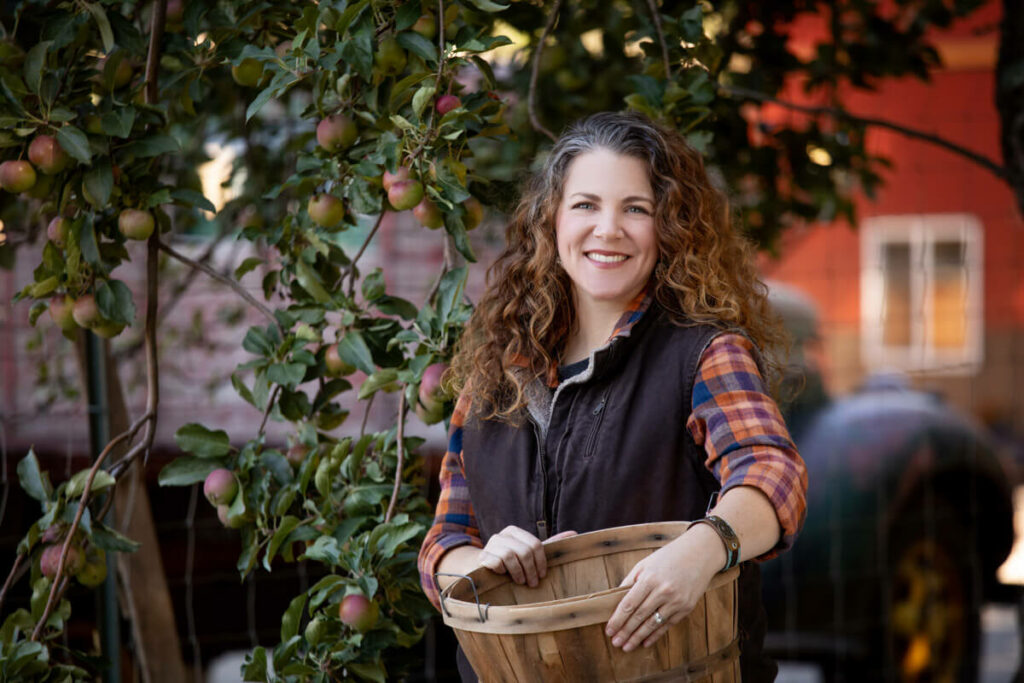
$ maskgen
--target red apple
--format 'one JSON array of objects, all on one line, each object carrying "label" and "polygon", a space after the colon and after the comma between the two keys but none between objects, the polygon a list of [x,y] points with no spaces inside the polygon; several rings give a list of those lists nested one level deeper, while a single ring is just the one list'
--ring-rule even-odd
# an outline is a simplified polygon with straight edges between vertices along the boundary
[{"label": "red apple", "polygon": [[343,114],[335,114],[320,121],[316,129],[317,143],[328,152],[337,152],[347,149],[352,146],[358,137],[358,128],[355,122],[349,117]]},{"label": "red apple", "polygon": [[47,236],[49,240],[59,247],[65,246],[69,233],[71,225],[71,221],[61,216],[57,216],[50,221],[47,227]]},{"label": "red apple", "polygon": [[312,196],[307,205],[307,210],[312,220],[321,227],[330,228],[335,226],[345,217],[345,210],[343,202],[338,198],[328,194],[318,194]]},{"label": "red apple", "polygon": [[264,68],[262,63],[258,60],[254,58],[245,58],[240,64],[231,67],[231,74],[236,83],[244,87],[255,87],[262,81]]},{"label": "red apple", "polygon": [[410,209],[417,205],[423,198],[424,193],[422,184],[418,181],[409,179],[397,181],[393,183],[388,191],[388,199],[392,206],[398,211],[402,211]]},{"label": "red apple", "polygon": [[74,301],[68,296],[55,296],[50,299],[49,309],[50,315],[53,321],[57,324],[59,328],[65,331],[71,331],[76,328],[76,324],[73,315],[72,309]]},{"label": "red apple", "polygon": [[404,166],[399,166],[394,174],[386,170],[385,170],[382,176],[382,185],[385,191],[389,191],[393,184],[396,182],[410,179],[411,172],[409,168]]},{"label": "red apple", "polygon": [[30,162],[26,161],[6,161],[0,164],[0,188],[12,193],[20,193],[30,189],[35,185],[37,177],[34,169]]},{"label": "red apple", "polygon": [[295,444],[288,449],[285,456],[289,463],[294,467],[299,467],[305,459],[310,450],[309,447],[303,444]]},{"label": "red apple", "polygon": [[484,213],[484,209],[481,203],[474,197],[470,197],[462,203],[466,211],[464,219],[464,225],[467,230],[473,230],[481,223]]},{"label": "red apple", "polygon": [[432,229],[437,229],[443,227],[444,223],[443,215],[436,205],[429,198],[423,198],[412,210],[413,214],[420,223],[426,227]]},{"label": "red apple", "polygon": [[127,238],[137,240],[147,240],[153,233],[155,226],[154,218],[150,212],[136,209],[125,209],[120,212],[118,219],[118,227],[121,233]]},{"label": "red apple", "polygon": [[92,294],[85,294],[77,299],[72,306],[72,315],[74,320],[80,327],[87,328],[91,328],[99,324],[102,320],[98,307]]},{"label": "red apple", "polygon": [[[49,545],[44,549],[40,559],[40,569],[43,575],[52,578],[56,575],[62,549],[62,544]],[[72,544],[68,549],[67,555],[65,560],[64,575],[72,576],[78,573],[83,567],[85,559],[81,549]]]},{"label": "red apple", "polygon": [[30,144],[28,152],[29,160],[44,173],[52,175],[61,172],[67,167],[71,160],[70,156],[65,152],[54,137],[45,134],[36,136]]},{"label": "red apple", "polygon": [[206,478],[204,484],[204,495],[212,505],[230,505],[238,491],[238,484],[232,472],[225,468],[219,468],[212,471]]},{"label": "red apple", "polygon": [[454,95],[446,94],[438,98],[435,105],[438,112],[443,115],[454,109],[458,108],[461,104],[460,98]]},{"label": "red apple", "polygon": [[373,628],[379,618],[379,608],[376,603],[360,594],[346,595],[340,604],[339,609],[339,616],[342,622],[360,632],[365,632]]},{"label": "red apple", "polygon": [[448,365],[443,363],[436,363],[427,367],[424,371],[419,388],[419,399],[426,404],[430,401],[437,402],[442,402],[447,401],[450,397],[443,387],[442,378],[445,372],[448,368]]},{"label": "red apple", "polygon": [[346,376],[355,372],[356,368],[342,359],[339,354],[337,344],[333,344],[327,347],[324,357],[325,365],[330,375],[337,376]]}]

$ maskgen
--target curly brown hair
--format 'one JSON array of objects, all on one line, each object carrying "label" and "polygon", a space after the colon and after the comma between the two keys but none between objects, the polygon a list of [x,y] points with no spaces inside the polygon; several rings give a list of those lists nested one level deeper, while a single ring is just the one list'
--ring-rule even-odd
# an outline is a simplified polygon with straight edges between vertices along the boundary
[{"label": "curly brown hair", "polygon": [[636,113],[604,112],[587,117],[571,126],[555,144],[541,169],[529,181],[507,228],[505,249],[488,271],[486,292],[477,306],[460,341],[447,380],[453,391],[471,391],[473,413],[483,418],[519,422],[527,402],[525,388],[530,381],[546,378],[575,324],[571,280],[558,261],[554,223],[569,165],[576,156],[601,148],[644,161],[657,204],[654,211],[659,259],[652,280],[652,295],[673,323],[683,326],[707,323],[726,329],[741,329],[762,352],[762,361],[771,370],[778,369],[771,351],[785,346],[785,335],[768,305],[766,287],[757,276],[749,243],[734,229],[726,197],[710,183],[701,155],[677,132]]}]

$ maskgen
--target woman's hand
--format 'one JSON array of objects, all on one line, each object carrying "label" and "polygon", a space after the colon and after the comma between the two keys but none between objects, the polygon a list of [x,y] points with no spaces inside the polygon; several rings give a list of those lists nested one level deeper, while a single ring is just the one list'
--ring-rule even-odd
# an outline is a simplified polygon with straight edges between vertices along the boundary
[{"label": "woman's hand", "polygon": [[725,562],[725,552],[720,540],[713,530],[698,525],[636,564],[620,585],[632,587],[621,600],[606,627],[606,635],[611,638],[614,645],[628,652],[642,644],[648,648],[666,632],[670,625],[677,624],[690,613],[706,590],[711,580]]},{"label": "woman's hand", "polygon": [[[536,536],[516,526],[508,526],[500,532],[491,536],[484,548],[480,551],[479,564],[499,574],[508,573],[515,582],[521,584],[525,583],[532,587],[536,587],[539,579],[545,577],[547,567],[543,544]],[[544,542],[548,542],[576,535],[576,531],[566,531],[555,535]]]}]

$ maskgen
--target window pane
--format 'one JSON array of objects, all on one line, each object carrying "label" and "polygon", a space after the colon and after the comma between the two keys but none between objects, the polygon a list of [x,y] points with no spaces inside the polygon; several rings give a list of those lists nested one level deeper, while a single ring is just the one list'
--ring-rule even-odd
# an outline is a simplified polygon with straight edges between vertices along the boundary
[{"label": "window pane", "polygon": [[967,333],[967,277],[965,255],[965,244],[959,241],[935,242],[933,249],[934,268],[928,304],[931,311],[931,323],[930,336],[933,347],[940,349],[960,349],[965,346]]},{"label": "window pane", "polygon": [[910,308],[910,245],[903,243],[888,243],[884,245],[882,263],[884,286],[882,318],[883,332],[883,345],[888,346],[909,346],[911,341]]}]

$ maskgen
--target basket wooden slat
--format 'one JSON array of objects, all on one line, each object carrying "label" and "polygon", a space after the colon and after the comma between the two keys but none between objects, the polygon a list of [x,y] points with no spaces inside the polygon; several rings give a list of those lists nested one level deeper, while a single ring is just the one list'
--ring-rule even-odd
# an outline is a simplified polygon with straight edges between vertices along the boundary
[{"label": "basket wooden slat", "polygon": [[738,568],[716,576],[691,614],[669,630],[650,648],[638,648],[628,654],[610,644],[603,628],[628,588],[618,585],[639,560],[677,537],[689,526],[685,521],[620,527],[581,535],[545,545],[549,571],[536,588],[516,584],[507,577],[482,568],[469,574],[482,604],[477,604],[469,581],[461,580],[449,588],[443,603],[445,623],[454,628],[469,661],[483,681],[637,681],[680,680],[707,683],[732,683],[739,680],[736,615]]}]

